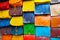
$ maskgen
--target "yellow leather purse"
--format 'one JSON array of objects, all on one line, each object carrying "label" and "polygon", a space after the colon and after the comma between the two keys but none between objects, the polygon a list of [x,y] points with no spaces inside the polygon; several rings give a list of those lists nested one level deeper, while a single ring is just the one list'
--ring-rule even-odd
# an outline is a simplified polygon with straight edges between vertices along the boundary
[{"label": "yellow leather purse", "polygon": [[29,11],[34,11],[34,5],[35,7],[34,2],[35,1],[24,1],[23,4],[23,10],[24,12]]},{"label": "yellow leather purse", "polygon": [[10,23],[12,26],[22,26],[23,24],[23,17],[21,16],[17,17],[12,17]]},{"label": "yellow leather purse", "polygon": [[23,40],[23,35],[21,35],[17,36],[13,35],[12,40]]},{"label": "yellow leather purse", "polygon": [[51,2],[51,0],[33,0],[36,2],[42,3],[47,2]]},{"label": "yellow leather purse", "polygon": [[3,10],[1,11],[0,12],[0,18],[11,18],[11,16],[9,14],[9,10]]}]

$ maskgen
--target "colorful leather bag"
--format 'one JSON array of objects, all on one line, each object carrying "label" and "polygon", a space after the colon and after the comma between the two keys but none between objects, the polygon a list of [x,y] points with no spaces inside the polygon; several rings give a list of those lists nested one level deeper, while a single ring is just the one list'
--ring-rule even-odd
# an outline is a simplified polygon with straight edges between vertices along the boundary
[{"label": "colorful leather bag", "polygon": [[0,18],[11,18],[11,16],[9,14],[9,10],[1,10],[0,13]]},{"label": "colorful leather bag", "polygon": [[[30,11],[34,11],[34,1],[24,1],[23,4],[23,8],[22,8],[24,12]],[[26,4],[27,4],[27,5],[26,6]],[[32,7],[31,8],[31,6],[32,6]]]},{"label": "colorful leather bag", "polygon": [[[9,1],[5,1],[7,2],[0,2],[0,10],[7,9],[9,9]],[[3,4],[3,5],[2,6],[2,4]]]},{"label": "colorful leather bag", "polygon": [[50,38],[48,37],[43,37],[45,36],[41,37],[36,37],[36,40],[50,40]]},{"label": "colorful leather bag", "polygon": [[7,35],[11,34],[10,31],[11,33],[11,28],[9,27],[5,27],[7,28],[1,28],[1,32],[3,35]]},{"label": "colorful leather bag", "polygon": [[10,7],[9,15],[10,14],[12,16],[18,16],[22,15],[22,8],[19,6],[15,7],[17,8],[13,7]]},{"label": "colorful leather bag", "polygon": [[[54,16],[56,17],[51,17],[51,27],[55,27],[53,28],[57,27],[60,27],[60,16]],[[57,21],[58,21],[58,22],[57,23]]]},{"label": "colorful leather bag", "polygon": [[19,35],[17,36],[13,35],[12,38],[12,40],[24,40],[23,35]]},{"label": "colorful leather bag", "polygon": [[41,3],[51,2],[51,0],[33,0],[38,3],[38,2]]},{"label": "colorful leather bag", "polygon": [[9,4],[15,7],[16,6],[22,6],[22,0],[9,0]]},{"label": "colorful leather bag", "polygon": [[[17,17],[12,17],[10,21],[10,24],[13,26],[22,26],[23,24],[23,17],[21,16]],[[19,21],[19,22],[18,23],[18,21]]]},{"label": "colorful leather bag", "polygon": [[51,16],[60,16],[60,10],[59,12],[60,8],[60,4],[55,4],[50,6],[51,12]]},{"label": "colorful leather bag", "polygon": [[2,40],[12,40],[12,35],[2,35]]},{"label": "colorful leather bag", "polygon": [[51,37],[60,37],[60,28],[51,28]]},{"label": "colorful leather bag", "polygon": [[24,40],[35,40],[35,35],[24,35]]},{"label": "colorful leather bag", "polygon": [[34,24],[24,24],[24,34],[35,34],[35,30],[34,32],[35,29]]},{"label": "colorful leather bag", "polygon": [[24,13],[23,15],[24,19],[24,23],[34,23],[34,14],[32,13]]},{"label": "colorful leather bag", "polygon": [[19,35],[23,34],[23,27],[12,27],[11,32],[12,35]]},{"label": "colorful leather bag", "polygon": [[44,16],[35,16],[35,26],[50,26],[50,16],[48,15]]},{"label": "colorful leather bag", "polygon": [[37,25],[36,30],[36,36],[43,36],[50,37],[50,27],[40,27],[42,26],[38,27]]},{"label": "colorful leather bag", "polygon": [[10,19],[4,19],[0,20],[0,27],[5,27],[6,25],[6,27],[10,25]]},{"label": "colorful leather bag", "polygon": [[33,12],[37,15],[46,14],[50,14],[50,4],[49,3],[47,4],[36,4],[35,7],[35,12]]}]

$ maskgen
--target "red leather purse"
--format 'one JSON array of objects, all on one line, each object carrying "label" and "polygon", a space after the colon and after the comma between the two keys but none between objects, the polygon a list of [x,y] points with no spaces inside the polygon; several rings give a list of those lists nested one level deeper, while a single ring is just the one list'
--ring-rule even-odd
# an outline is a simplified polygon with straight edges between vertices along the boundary
[{"label": "red leather purse", "polygon": [[7,2],[0,2],[0,10],[7,9],[9,9],[9,1],[5,1]]}]

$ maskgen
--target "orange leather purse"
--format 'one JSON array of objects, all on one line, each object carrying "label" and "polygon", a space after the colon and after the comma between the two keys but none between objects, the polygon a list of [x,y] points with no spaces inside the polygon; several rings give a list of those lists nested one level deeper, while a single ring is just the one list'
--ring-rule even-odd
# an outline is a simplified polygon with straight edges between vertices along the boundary
[{"label": "orange leather purse", "polygon": [[50,26],[50,16],[48,15],[46,16],[35,16],[35,26]]},{"label": "orange leather purse", "polygon": [[2,35],[2,40],[12,40],[12,35]]},{"label": "orange leather purse", "polygon": [[51,27],[60,27],[60,16],[55,17],[57,16],[51,18]]},{"label": "orange leather purse", "polygon": [[13,6],[22,6],[22,0],[9,0],[9,4]]}]

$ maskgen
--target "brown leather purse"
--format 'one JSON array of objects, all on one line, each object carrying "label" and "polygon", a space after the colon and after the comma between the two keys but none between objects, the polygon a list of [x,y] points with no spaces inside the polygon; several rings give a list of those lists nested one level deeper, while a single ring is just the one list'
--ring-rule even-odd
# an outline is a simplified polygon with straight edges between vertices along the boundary
[{"label": "brown leather purse", "polygon": [[10,7],[9,15],[10,14],[12,16],[18,16],[22,15],[22,8],[19,6],[15,6],[17,7]]}]

